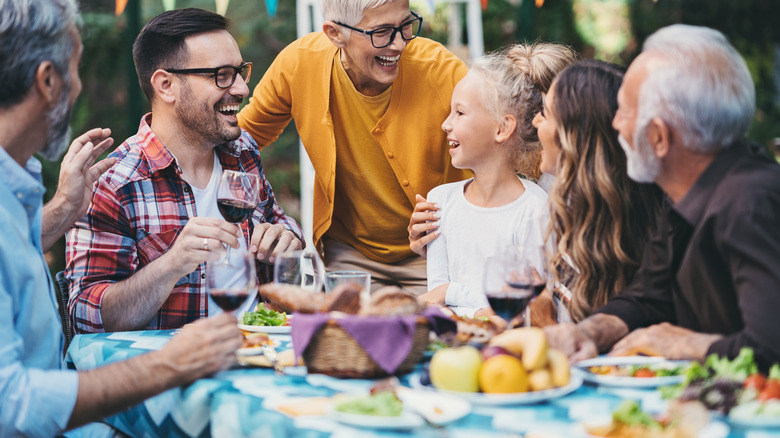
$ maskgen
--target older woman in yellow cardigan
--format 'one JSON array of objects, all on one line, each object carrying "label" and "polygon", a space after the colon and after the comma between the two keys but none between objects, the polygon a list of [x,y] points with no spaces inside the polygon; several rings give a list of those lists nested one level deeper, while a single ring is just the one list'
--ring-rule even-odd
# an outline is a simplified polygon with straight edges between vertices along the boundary
[{"label": "older woman in yellow cardigan", "polygon": [[315,244],[323,250],[327,270],[365,270],[372,273],[372,290],[385,285],[398,285],[418,295],[426,291],[426,261],[411,252],[406,228],[415,204],[415,196],[443,183],[465,179],[470,173],[451,167],[446,136],[440,126],[447,116],[453,87],[468,72],[465,64],[440,44],[418,36],[423,17],[410,9],[408,0],[322,0],[325,21],[322,31],[310,34],[292,43],[280,53],[255,89],[249,104],[239,113],[239,124],[255,138],[261,148],[274,142],[292,118],[315,170],[313,232]]}]

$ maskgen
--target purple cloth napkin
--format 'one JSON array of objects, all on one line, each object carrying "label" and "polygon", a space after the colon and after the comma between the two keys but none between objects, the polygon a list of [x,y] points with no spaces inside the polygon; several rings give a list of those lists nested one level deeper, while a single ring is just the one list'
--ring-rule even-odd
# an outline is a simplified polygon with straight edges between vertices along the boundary
[{"label": "purple cloth napkin", "polygon": [[[293,347],[296,357],[301,357],[312,338],[322,326],[330,319],[334,319],[349,335],[353,337],[369,356],[388,374],[393,374],[408,355],[412,348],[418,315],[396,316],[385,317],[375,316],[340,315],[334,318],[332,314],[324,313],[314,314],[296,314],[291,323],[291,332]],[[456,324],[435,307],[429,307],[420,315],[427,319],[432,330],[438,334],[456,330]]]}]

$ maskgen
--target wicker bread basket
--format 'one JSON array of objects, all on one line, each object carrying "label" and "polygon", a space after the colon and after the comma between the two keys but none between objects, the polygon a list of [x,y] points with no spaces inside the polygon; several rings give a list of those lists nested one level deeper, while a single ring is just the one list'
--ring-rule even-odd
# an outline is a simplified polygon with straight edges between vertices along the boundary
[{"label": "wicker bread basket", "polygon": [[[346,331],[340,327],[336,320],[331,319],[316,333],[312,337],[303,354],[303,358],[309,373],[316,373],[343,378],[372,378],[389,376],[387,372],[378,365]],[[411,372],[416,364],[421,358],[427,346],[429,338],[429,323],[424,317],[418,317],[411,350],[394,374],[405,374]]]}]

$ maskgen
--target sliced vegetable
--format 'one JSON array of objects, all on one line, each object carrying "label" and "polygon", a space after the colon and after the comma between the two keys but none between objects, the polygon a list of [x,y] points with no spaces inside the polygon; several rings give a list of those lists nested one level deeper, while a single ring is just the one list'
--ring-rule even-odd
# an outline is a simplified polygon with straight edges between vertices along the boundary
[{"label": "sliced vegetable", "polygon": [[633,376],[639,378],[649,378],[656,377],[656,372],[647,368],[640,368],[635,371],[634,370]]},{"label": "sliced vegetable", "polygon": [[283,312],[277,312],[273,310],[265,308],[265,307],[261,302],[258,306],[255,312],[245,312],[242,319],[242,323],[247,325],[264,326],[282,326],[287,324],[287,315]]},{"label": "sliced vegetable", "polygon": [[770,379],[767,383],[764,389],[760,391],[757,397],[757,400],[761,401],[776,400],[780,400],[780,380],[774,379]]},{"label": "sliced vegetable", "polygon": [[767,379],[760,373],[756,373],[747,377],[743,384],[743,388],[747,389],[750,388],[754,389],[760,392],[762,390],[763,390],[767,383]]}]

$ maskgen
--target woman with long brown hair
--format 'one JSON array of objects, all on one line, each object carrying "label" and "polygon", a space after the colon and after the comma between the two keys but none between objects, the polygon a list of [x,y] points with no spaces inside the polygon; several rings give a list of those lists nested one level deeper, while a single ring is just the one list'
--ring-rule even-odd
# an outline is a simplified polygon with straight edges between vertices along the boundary
[{"label": "woman with long brown hair", "polygon": [[618,293],[630,282],[640,263],[644,246],[660,209],[662,193],[655,185],[637,183],[628,178],[625,154],[618,142],[618,137],[611,124],[617,109],[617,93],[622,81],[623,70],[616,65],[594,60],[585,60],[569,66],[557,76],[545,98],[543,109],[533,120],[543,147],[541,171],[557,176],[548,197],[551,218],[549,234],[556,246],[549,263],[557,284],[553,294],[559,322],[581,320],[605,304],[610,297]]}]

